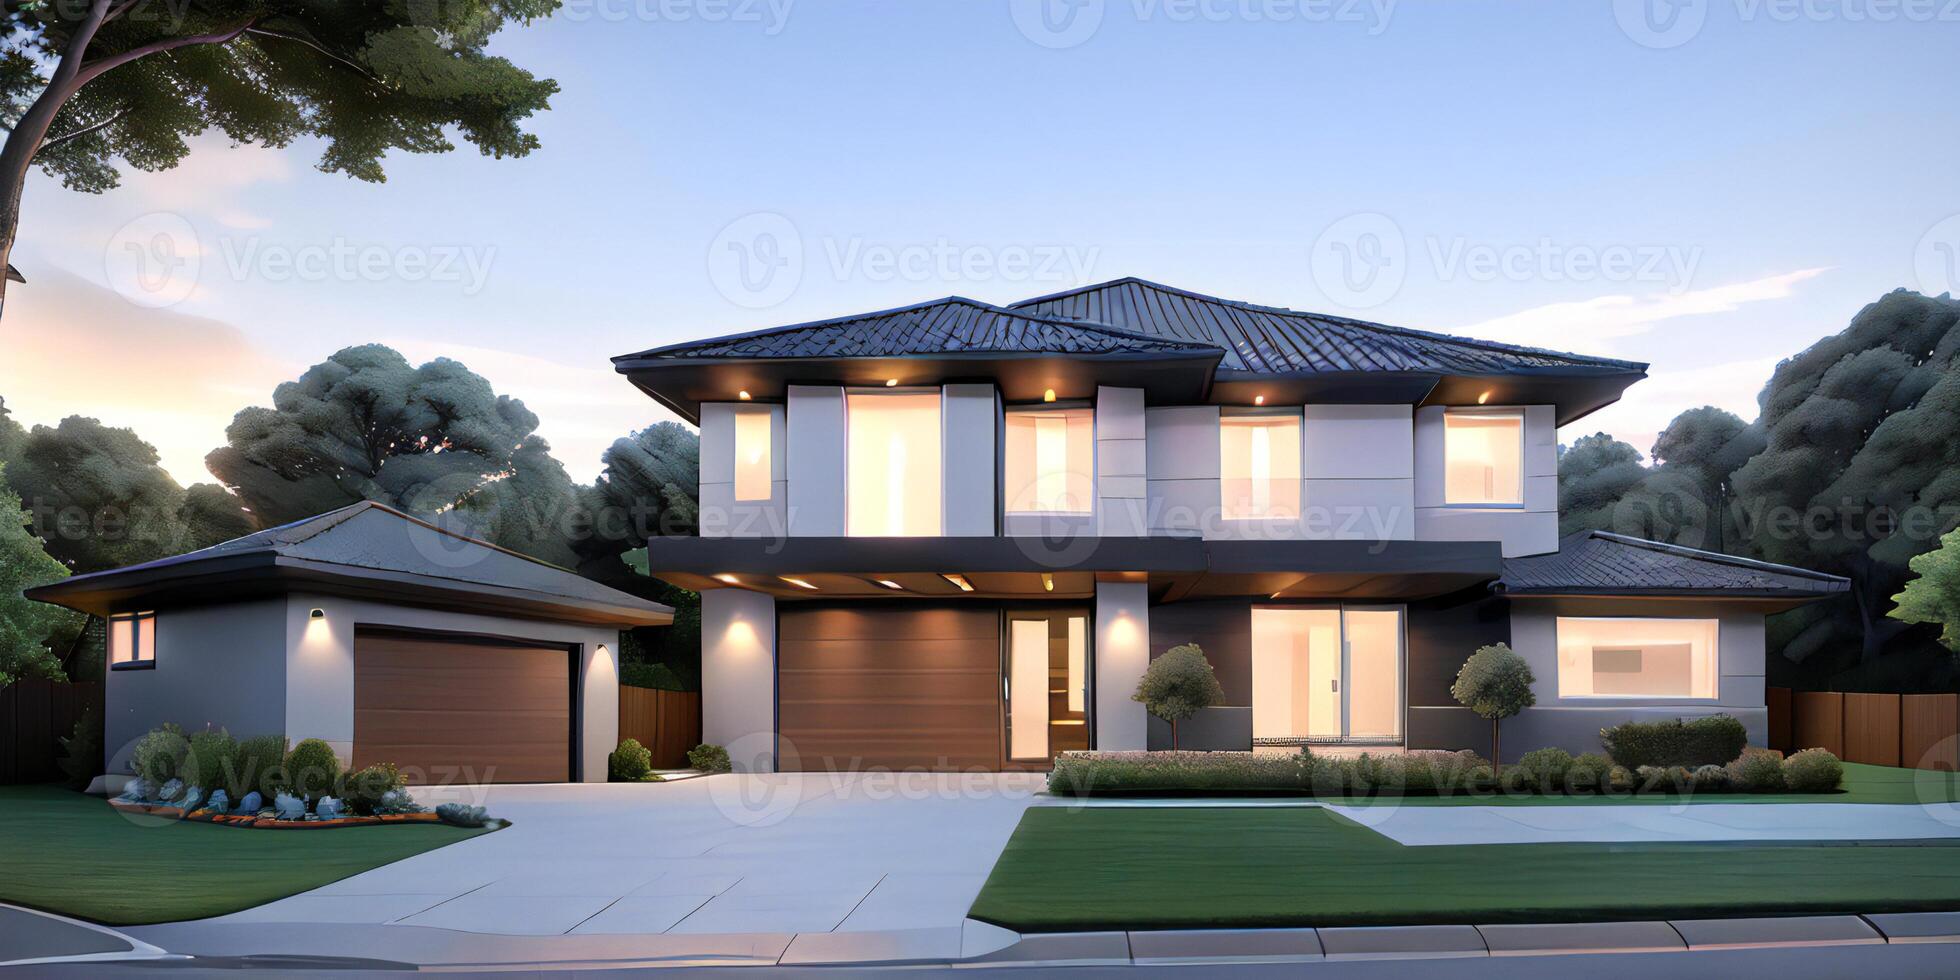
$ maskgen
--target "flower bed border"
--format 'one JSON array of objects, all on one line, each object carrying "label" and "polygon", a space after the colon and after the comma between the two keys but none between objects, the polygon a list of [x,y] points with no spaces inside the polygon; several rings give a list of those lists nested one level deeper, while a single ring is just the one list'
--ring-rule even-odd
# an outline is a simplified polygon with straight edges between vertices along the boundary
[{"label": "flower bed border", "polygon": [[120,812],[176,820],[183,820],[227,826],[267,829],[326,829],[346,827],[415,823],[443,823],[440,817],[433,812],[341,817],[325,820],[283,820],[255,815],[215,813],[207,809],[198,809],[186,813],[181,807],[140,803],[111,799],[109,805]]}]

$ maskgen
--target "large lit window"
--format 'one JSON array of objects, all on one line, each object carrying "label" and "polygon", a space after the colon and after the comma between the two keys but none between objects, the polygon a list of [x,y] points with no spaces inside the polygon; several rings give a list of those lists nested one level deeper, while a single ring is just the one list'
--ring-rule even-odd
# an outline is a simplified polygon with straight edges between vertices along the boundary
[{"label": "large lit window", "polygon": [[771,414],[767,407],[758,406],[738,409],[734,416],[735,477],[734,482],[735,499],[739,501],[768,500],[772,495],[772,475]]},{"label": "large lit window", "polygon": [[1559,665],[1559,693],[1561,697],[1630,697],[1712,699],[1718,695],[1718,620],[1706,619],[1558,617],[1556,624]]},{"label": "large lit window", "polygon": [[1523,415],[1517,412],[1449,411],[1444,416],[1445,504],[1522,505],[1523,499]]},{"label": "large lit window", "polygon": [[851,392],[847,394],[848,446],[847,532],[854,536],[935,536],[941,534],[941,443],[940,398],[938,392]]},{"label": "large lit window", "polygon": [[1298,415],[1225,415],[1220,420],[1222,518],[1228,520],[1289,519],[1298,517],[1301,482],[1301,423]]},{"label": "large lit window", "polygon": [[155,614],[150,612],[111,615],[108,621],[108,652],[111,669],[128,669],[155,667]]},{"label": "large lit window", "polygon": [[1090,409],[1050,409],[1009,412],[1005,418],[1004,493],[1005,512],[1017,514],[1090,514],[1093,494],[1093,415]]}]

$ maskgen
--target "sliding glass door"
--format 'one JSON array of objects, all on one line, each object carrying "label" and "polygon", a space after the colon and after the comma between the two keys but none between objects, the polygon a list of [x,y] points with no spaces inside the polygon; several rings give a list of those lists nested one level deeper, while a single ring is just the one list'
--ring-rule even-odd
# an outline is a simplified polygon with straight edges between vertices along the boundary
[{"label": "sliding glass door", "polygon": [[1058,751],[1089,748],[1088,710],[1090,661],[1087,612],[1080,610],[1008,612],[1003,683],[1009,762],[1047,764]]},{"label": "sliding glass door", "polygon": [[1253,734],[1256,743],[1273,744],[1320,742],[1398,743],[1402,740],[1403,694],[1403,610],[1398,607],[1256,607],[1252,610]]}]

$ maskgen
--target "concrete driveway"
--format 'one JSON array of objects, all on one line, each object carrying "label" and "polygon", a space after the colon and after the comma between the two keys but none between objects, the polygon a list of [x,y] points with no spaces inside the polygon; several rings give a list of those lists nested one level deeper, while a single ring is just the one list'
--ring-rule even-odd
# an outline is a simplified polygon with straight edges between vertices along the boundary
[{"label": "concrete driveway", "polygon": [[873,774],[722,775],[656,784],[584,784],[494,787],[417,792],[423,803],[465,798],[514,823],[509,828],[397,862],[299,895],[207,922],[391,924],[505,935],[808,933],[957,928],[1042,779],[1041,774]]}]

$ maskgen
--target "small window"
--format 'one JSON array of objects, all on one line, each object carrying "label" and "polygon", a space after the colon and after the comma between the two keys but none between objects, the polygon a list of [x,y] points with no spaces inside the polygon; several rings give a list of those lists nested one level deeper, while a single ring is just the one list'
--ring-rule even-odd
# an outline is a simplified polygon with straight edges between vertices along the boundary
[{"label": "small window", "polygon": [[1298,517],[1301,486],[1301,419],[1293,414],[1222,415],[1220,425],[1222,518],[1228,520],[1293,519]]},{"label": "small window", "polygon": [[1089,408],[1011,411],[1005,416],[1004,493],[1005,512],[1012,514],[1066,514],[1083,515],[1091,513],[1093,490],[1093,414]]},{"label": "small window", "polygon": [[108,654],[111,668],[116,670],[151,668],[155,667],[155,616],[153,612],[114,614],[108,619]]},{"label": "small window", "polygon": [[1448,411],[1444,417],[1445,503],[1455,505],[1521,506],[1523,502],[1523,415],[1515,411]]},{"label": "small window", "polygon": [[1559,693],[1561,697],[1588,698],[1636,697],[1641,698],[1715,699],[1719,681],[1718,658],[1718,620],[1706,619],[1558,617],[1556,625],[1559,660]]},{"label": "small window", "polygon": [[772,417],[768,407],[739,408],[735,414],[735,499],[739,501],[768,500],[772,495]]}]

